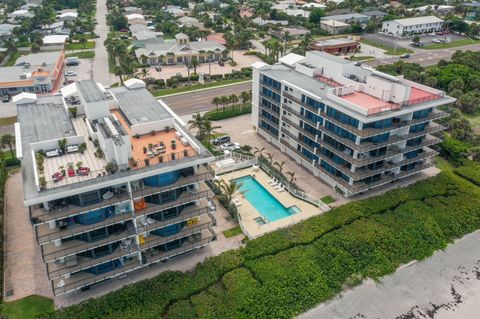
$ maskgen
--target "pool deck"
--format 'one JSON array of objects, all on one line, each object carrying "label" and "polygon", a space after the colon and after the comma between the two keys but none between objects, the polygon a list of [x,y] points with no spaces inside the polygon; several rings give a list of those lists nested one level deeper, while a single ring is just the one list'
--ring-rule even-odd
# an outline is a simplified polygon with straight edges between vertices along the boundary
[{"label": "pool deck", "polygon": [[227,183],[230,180],[250,175],[256,179],[264,188],[287,208],[296,205],[301,209],[301,212],[295,214],[278,220],[273,222],[269,222],[263,225],[258,224],[255,219],[262,216],[250,203],[243,195],[238,194],[233,197],[241,200],[241,205],[237,207],[239,215],[239,219],[240,225],[245,234],[251,239],[259,237],[266,233],[282,228],[287,227],[309,218],[323,213],[323,211],[318,207],[293,196],[287,191],[279,192],[266,182],[271,179],[266,173],[261,170],[255,170],[252,168],[248,168],[218,176]]}]

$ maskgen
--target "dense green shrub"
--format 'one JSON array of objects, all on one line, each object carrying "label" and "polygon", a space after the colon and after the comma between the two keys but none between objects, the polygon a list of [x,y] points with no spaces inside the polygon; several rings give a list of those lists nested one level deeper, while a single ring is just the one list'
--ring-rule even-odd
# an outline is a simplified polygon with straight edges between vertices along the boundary
[{"label": "dense green shrub", "polygon": [[478,163],[471,162],[467,165],[454,169],[454,173],[470,181],[475,184],[475,185],[480,186],[480,164]]},{"label": "dense green shrub", "polygon": [[189,272],[165,272],[154,278],[130,285],[97,299],[93,299],[57,312],[55,318],[158,318],[165,315],[169,318],[290,318],[332,297],[344,288],[358,284],[366,277],[378,278],[392,272],[400,265],[414,259],[421,259],[429,256],[436,250],[445,248],[447,243],[480,227],[480,188],[454,174],[442,173],[437,176],[402,189],[393,190],[383,195],[347,204],[288,228],[273,232],[248,242],[244,248],[229,251],[208,259]]},{"label": "dense green shrub", "polygon": [[229,118],[242,115],[251,113],[251,105],[244,107],[240,106],[238,106],[234,109],[230,108],[225,109],[225,111],[221,110],[218,111],[214,110],[207,112],[208,118],[213,121],[215,121]]}]

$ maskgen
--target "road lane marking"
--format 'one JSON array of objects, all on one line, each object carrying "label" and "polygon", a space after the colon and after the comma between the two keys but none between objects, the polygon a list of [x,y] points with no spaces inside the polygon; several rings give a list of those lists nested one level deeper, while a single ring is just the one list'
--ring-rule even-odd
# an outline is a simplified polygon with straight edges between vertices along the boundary
[{"label": "road lane marking", "polygon": [[254,132],[256,132],[252,129],[250,130],[248,130],[241,133],[242,135],[245,134],[250,134]]}]

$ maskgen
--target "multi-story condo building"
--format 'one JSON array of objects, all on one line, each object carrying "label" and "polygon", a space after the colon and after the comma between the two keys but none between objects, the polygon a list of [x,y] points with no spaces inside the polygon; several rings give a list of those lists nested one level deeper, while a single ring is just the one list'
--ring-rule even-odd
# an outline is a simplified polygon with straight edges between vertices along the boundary
[{"label": "multi-story condo building", "polygon": [[430,146],[439,143],[440,139],[430,134],[443,130],[442,126],[432,121],[448,114],[436,109],[440,106],[456,101],[438,90],[398,77],[391,76],[323,52],[309,51],[305,57],[294,54],[290,54],[280,59],[280,63],[273,65],[258,62],[253,65],[253,99],[252,122],[261,136],[313,172],[313,174],[332,186],[340,189],[349,196],[398,180],[431,166],[430,158],[437,153]]},{"label": "multi-story condo building", "polygon": [[156,100],[148,91],[142,81],[131,79],[123,86],[107,90],[93,81],[79,81],[62,88],[61,93],[51,96],[37,96],[31,93],[23,93],[13,98],[17,105],[18,121],[15,125],[17,154],[21,158],[25,204],[29,209],[30,216],[55,295],[87,288],[97,283],[161,261],[165,261],[174,256],[203,247],[216,238],[212,228],[215,224],[215,206],[211,199],[212,193],[204,182],[214,177],[206,165],[215,158],[184,128],[184,123],[163,103]]}]

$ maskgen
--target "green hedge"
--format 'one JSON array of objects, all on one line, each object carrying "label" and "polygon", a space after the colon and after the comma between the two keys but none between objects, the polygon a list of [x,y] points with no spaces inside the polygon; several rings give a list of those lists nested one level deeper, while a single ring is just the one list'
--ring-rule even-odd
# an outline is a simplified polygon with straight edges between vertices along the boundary
[{"label": "green hedge", "polygon": [[480,163],[470,162],[468,165],[462,166],[458,168],[454,169],[454,173],[473,183],[478,186],[480,186]]},{"label": "green hedge", "polygon": [[206,114],[210,120],[215,121],[229,118],[242,115],[251,113],[251,105],[245,106],[241,105],[237,105],[236,108],[232,109],[231,107],[225,109],[225,111],[221,109],[220,108],[218,112],[215,110],[208,111]]},{"label": "green hedge", "polygon": [[399,265],[428,257],[436,250],[445,248],[452,240],[480,228],[480,189],[469,182],[453,174],[442,173],[437,176],[402,189],[395,189],[381,196],[349,203],[286,229],[279,230],[248,242],[244,248],[228,251],[197,265],[194,270],[186,273],[167,271],[154,278],[133,284],[99,298],[90,300],[57,312],[52,318],[160,318],[290,318],[336,295],[345,287],[356,285],[365,277],[378,278],[394,271]]}]

